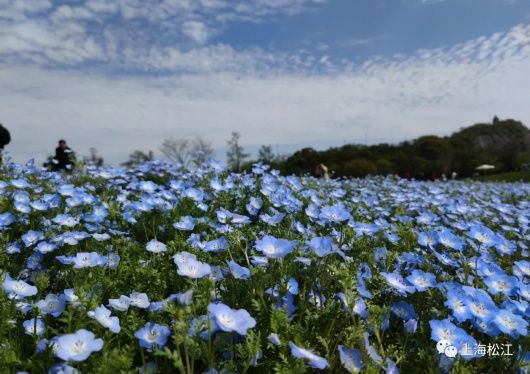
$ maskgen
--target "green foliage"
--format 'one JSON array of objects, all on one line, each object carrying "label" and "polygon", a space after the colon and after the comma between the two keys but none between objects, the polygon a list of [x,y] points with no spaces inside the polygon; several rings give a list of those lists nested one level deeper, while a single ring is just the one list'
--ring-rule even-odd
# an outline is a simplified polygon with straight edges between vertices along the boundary
[{"label": "green foliage", "polygon": [[325,163],[335,177],[362,177],[375,174],[385,175],[392,174],[420,179],[426,179],[435,176],[440,177],[444,172],[448,178],[452,172],[457,172],[459,177],[469,177],[476,173],[475,167],[485,163],[495,165],[497,171],[514,171],[519,169],[521,165],[530,162],[530,130],[520,122],[511,119],[501,120],[496,119],[493,124],[477,124],[463,129],[447,137],[429,135],[395,145],[381,144],[369,146],[351,144],[318,152],[308,147],[296,152],[287,158],[279,170],[286,174],[302,175],[308,173],[312,173],[316,165],[321,161]]},{"label": "green foliage", "polygon": [[238,172],[241,171],[244,162],[250,155],[244,151],[243,147],[239,144],[240,134],[236,132],[232,132],[231,139],[227,141],[228,146],[227,157],[227,164],[230,170]]}]

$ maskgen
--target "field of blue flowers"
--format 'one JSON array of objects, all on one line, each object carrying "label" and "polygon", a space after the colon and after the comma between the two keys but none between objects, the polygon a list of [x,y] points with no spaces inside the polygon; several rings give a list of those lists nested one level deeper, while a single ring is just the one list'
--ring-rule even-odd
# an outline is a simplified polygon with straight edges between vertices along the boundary
[{"label": "field of blue flowers", "polygon": [[227,173],[214,161],[188,171],[155,160],[130,170],[92,167],[65,175],[41,170],[30,164],[5,166],[0,178],[0,373],[245,373],[361,372],[374,373],[515,373],[530,365],[528,330],[530,291],[530,185],[462,182],[419,182],[378,178],[325,181],[307,177],[284,177],[262,165],[255,165],[250,174]]}]

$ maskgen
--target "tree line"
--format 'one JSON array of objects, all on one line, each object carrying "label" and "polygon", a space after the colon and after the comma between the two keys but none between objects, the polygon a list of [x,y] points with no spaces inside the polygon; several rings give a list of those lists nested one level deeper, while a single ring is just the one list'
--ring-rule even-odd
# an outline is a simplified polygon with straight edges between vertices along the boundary
[{"label": "tree line", "polygon": [[[316,150],[312,148],[303,148],[290,155],[279,155],[274,152],[272,145],[263,145],[253,159],[240,143],[241,135],[234,131],[227,143],[226,164],[228,169],[237,172],[248,170],[258,161],[269,164],[283,174],[305,175],[314,173],[315,166],[321,162],[327,166],[333,177],[363,177],[369,175],[396,175],[424,179],[457,173],[459,177],[468,177],[476,174],[476,167],[482,164],[492,164],[497,172],[506,172],[519,170],[524,165],[530,164],[530,131],[522,122],[511,119],[501,120],[495,116],[491,123],[479,123],[462,129],[448,136],[425,135],[412,140],[394,144],[385,143],[373,145],[349,144],[324,150]],[[165,158],[174,163],[186,167],[212,159],[214,155],[213,144],[199,136],[191,140],[186,139],[168,138],[163,141],[159,150]],[[153,159],[155,153],[135,150],[122,165],[129,167]],[[103,164],[103,159],[92,150],[90,160]]]}]

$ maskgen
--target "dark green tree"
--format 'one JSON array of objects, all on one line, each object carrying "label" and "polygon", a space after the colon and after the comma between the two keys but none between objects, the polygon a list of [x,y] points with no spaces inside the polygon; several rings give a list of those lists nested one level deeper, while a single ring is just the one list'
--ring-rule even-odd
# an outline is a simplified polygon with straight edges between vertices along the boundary
[{"label": "dark green tree", "polygon": [[140,150],[135,150],[130,154],[128,159],[127,161],[122,163],[123,166],[130,168],[148,161],[150,161],[154,159],[154,155],[152,151],[150,150],[146,153]]},{"label": "dark green tree", "polygon": [[262,145],[259,150],[258,153],[258,161],[260,161],[268,164],[273,163],[276,159],[277,158],[272,149],[272,145]]},{"label": "dark green tree", "polygon": [[245,159],[249,158],[249,154],[245,152],[243,147],[239,145],[240,134],[237,132],[232,132],[231,139],[227,141],[228,146],[227,157],[227,164],[228,168],[236,172],[242,171],[241,168]]}]

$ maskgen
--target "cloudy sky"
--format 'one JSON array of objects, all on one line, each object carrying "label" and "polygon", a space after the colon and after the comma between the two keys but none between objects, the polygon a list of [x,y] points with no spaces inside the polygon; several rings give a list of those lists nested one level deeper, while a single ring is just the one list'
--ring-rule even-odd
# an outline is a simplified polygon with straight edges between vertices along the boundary
[{"label": "cloudy sky", "polygon": [[66,138],[72,147],[83,156],[94,145],[108,162],[118,164],[134,149],[157,151],[164,137],[191,138],[198,135],[211,141],[221,159],[231,131],[241,132],[243,144],[251,151],[270,143],[279,153],[288,153],[306,145],[321,148],[349,143],[397,142],[424,134],[446,135],[472,123],[491,120],[493,116],[517,118],[530,125],[530,0],[81,0],[0,0],[0,121],[12,132],[12,142],[7,148],[15,161],[22,162],[34,157],[39,163],[53,150],[59,138]]}]

